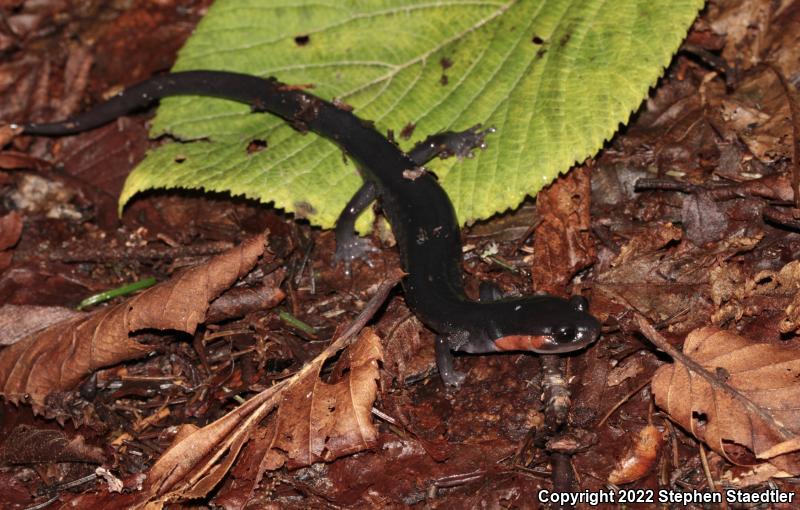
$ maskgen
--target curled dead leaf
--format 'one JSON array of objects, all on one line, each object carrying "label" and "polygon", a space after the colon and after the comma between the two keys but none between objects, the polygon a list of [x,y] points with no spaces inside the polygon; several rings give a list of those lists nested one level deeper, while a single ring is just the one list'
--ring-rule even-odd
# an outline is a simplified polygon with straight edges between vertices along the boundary
[{"label": "curled dead leaf", "polygon": [[[713,327],[707,327],[693,331],[687,336],[683,353],[670,353],[675,359],[675,363],[659,368],[651,382],[657,405],[667,411],[674,420],[731,462],[743,465],[750,465],[765,460],[782,470],[796,475],[800,473],[800,411],[797,407],[800,395],[800,350],[778,345],[753,342],[734,333]],[[643,330],[649,339],[654,331]]]},{"label": "curled dead leaf", "polygon": [[131,334],[144,329],[176,330],[193,333],[197,325],[203,321],[210,302],[252,268],[265,249],[266,234],[252,238],[236,248],[211,259],[206,263],[184,271],[120,304],[101,309],[94,313],[69,319],[31,335],[0,351],[0,395],[13,402],[24,400],[31,402],[37,412],[41,410],[46,397],[51,393],[71,389],[86,376],[97,369],[148,354],[151,348],[131,339]]},{"label": "curled dead leaf", "polygon": [[631,448],[626,451],[609,476],[608,481],[614,484],[626,484],[641,479],[650,472],[657,458],[663,443],[663,433],[650,423],[640,430]]}]

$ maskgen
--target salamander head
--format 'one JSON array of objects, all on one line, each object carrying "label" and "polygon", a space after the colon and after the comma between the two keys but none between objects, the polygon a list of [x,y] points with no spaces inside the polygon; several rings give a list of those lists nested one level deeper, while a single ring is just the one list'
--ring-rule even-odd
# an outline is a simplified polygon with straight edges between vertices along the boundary
[{"label": "salamander head", "polygon": [[584,297],[576,296],[568,300],[549,296],[536,296],[528,298],[500,301],[497,305],[503,305],[503,313],[496,315],[496,319],[492,321],[488,333],[497,351],[531,351],[541,353],[560,353],[569,352],[583,348],[595,341],[600,334],[600,322],[588,312],[588,303]]}]

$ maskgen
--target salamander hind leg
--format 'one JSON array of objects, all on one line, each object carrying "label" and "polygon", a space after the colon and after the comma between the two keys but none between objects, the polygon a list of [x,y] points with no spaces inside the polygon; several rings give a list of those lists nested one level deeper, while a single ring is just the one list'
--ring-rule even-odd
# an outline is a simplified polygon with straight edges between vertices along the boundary
[{"label": "salamander hind leg", "polygon": [[450,348],[450,342],[447,336],[437,336],[435,345],[436,359],[439,373],[442,380],[446,386],[457,388],[465,381],[466,374],[459,372],[454,369],[454,358]]},{"label": "salamander hind leg", "polygon": [[369,239],[359,237],[355,231],[355,222],[362,212],[377,198],[378,192],[377,186],[373,182],[367,181],[362,186],[354,195],[347,204],[340,215],[336,223],[335,233],[336,245],[335,262],[343,262],[346,275],[351,275],[351,263],[357,259],[365,259],[369,253],[379,251],[370,243]]}]

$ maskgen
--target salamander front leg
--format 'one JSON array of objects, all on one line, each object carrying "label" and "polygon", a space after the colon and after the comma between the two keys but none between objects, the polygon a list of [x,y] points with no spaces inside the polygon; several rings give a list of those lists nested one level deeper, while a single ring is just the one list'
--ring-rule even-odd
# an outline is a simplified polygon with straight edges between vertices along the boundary
[{"label": "salamander front leg", "polygon": [[443,336],[437,336],[435,344],[436,359],[439,373],[441,378],[445,385],[457,388],[462,384],[467,374],[459,372],[454,369],[454,358],[450,348],[450,344],[447,337]]},{"label": "salamander front leg", "polygon": [[464,131],[458,132],[448,131],[429,136],[424,140],[416,144],[407,154],[414,163],[421,166],[438,156],[443,159],[453,156],[460,158],[473,158],[473,151],[477,148],[483,149],[486,147],[485,136],[496,131],[493,127],[482,130],[479,124]]},{"label": "salamander front leg", "polygon": [[479,301],[484,303],[493,302],[503,298],[503,294],[502,290],[498,285],[493,282],[489,281],[481,281],[479,288]]},{"label": "salamander front leg", "polygon": [[336,245],[335,262],[344,262],[345,274],[349,276],[351,272],[351,263],[357,259],[364,259],[368,253],[378,251],[372,245],[368,239],[359,237],[355,231],[355,222],[362,212],[377,198],[378,192],[377,186],[372,181],[367,181],[362,186],[353,196],[342,211],[336,223],[335,232]]}]

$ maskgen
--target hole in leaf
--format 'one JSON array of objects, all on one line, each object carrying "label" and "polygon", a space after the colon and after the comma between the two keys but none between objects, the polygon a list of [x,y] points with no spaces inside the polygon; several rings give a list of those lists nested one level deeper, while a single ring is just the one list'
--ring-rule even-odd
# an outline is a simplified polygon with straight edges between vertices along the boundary
[{"label": "hole in leaf", "polygon": [[303,46],[307,45],[310,41],[310,36],[308,35],[299,35],[294,38],[294,40],[297,46]]},{"label": "hole in leaf", "polygon": [[692,413],[693,419],[695,423],[696,430],[701,430],[705,428],[708,422],[708,416],[704,413],[695,412]]},{"label": "hole in leaf", "polygon": [[246,150],[248,155],[251,155],[262,151],[267,148],[268,145],[266,140],[258,139],[252,139],[248,145]]}]

